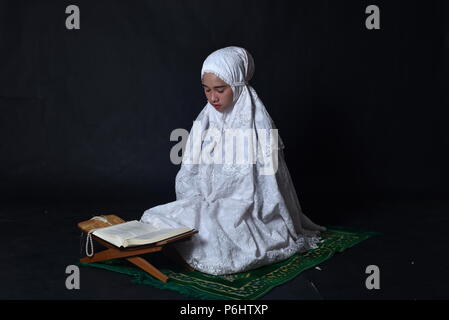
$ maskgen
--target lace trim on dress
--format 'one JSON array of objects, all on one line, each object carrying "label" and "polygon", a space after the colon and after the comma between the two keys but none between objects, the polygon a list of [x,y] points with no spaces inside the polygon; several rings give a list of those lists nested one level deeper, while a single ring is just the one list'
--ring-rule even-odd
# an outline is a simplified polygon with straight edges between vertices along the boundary
[{"label": "lace trim on dress", "polygon": [[240,268],[236,269],[235,266],[223,264],[224,263],[216,264],[212,264],[210,263],[204,264],[193,258],[185,260],[187,263],[196,270],[205,273],[215,275],[223,275],[242,272],[254,269],[287,259],[296,253],[301,253],[313,249],[317,249],[318,247],[317,243],[320,243],[323,239],[319,236],[308,237],[306,236],[302,236],[296,241],[294,245],[288,248],[280,249],[273,251],[267,252],[265,256],[261,257],[261,260],[255,260],[251,259],[247,264],[243,264]]}]

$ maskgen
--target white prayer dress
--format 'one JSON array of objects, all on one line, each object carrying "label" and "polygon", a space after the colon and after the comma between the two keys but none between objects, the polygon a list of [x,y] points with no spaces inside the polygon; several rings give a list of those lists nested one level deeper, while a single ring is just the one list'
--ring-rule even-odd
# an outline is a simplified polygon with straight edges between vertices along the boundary
[{"label": "white prayer dress", "polygon": [[[246,271],[286,259],[296,253],[315,248],[320,240],[320,232],[326,229],[314,223],[302,212],[294,186],[283,156],[284,146],[280,137],[275,140],[275,144],[259,142],[262,138],[257,130],[271,132],[276,129],[275,125],[253,87],[248,82],[254,74],[254,61],[249,52],[242,48],[232,46],[215,51],[205,59],[201,72],[201,79],[206,72],[214,74],[231,86],[234,94],[233,105],[221,113],[208,103],[199,114],[189,134],[185,150],[194,140],[194,131],[199,132],[201,137],[199,150],[217,150],[225,131],[229,129],[243,129],[253,133],[256,140],[254,144],[265,159],[277,159],[277,170],[267,170],[267,162],[257,160],[252,163],[237,164],[231,163],[200,163],[187,160],[187,151],[183,157],[183,161],[175,179],[176,201],[156,206],[145,211],[140,221],[162,227],[191,227],[200,231],[191,240],[175,244],[176,248],[190,266],[201,272],[215,275],[228,274]],[[205,132],[212,129],[220,133],[220,139],[212,140],[213,145],[208,144]]]}]

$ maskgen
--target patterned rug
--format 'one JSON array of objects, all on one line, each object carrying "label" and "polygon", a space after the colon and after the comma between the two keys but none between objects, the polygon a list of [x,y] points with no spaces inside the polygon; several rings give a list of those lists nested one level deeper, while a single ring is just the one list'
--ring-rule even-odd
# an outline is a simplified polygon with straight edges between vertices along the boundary
[{"label": "patterned rug", "polygon": [[[95,263],[79,263],[79,265],[100,268],[130,275],[134,283],[146,284],[162,289],[170,289],[194,298],[203,299],[249,300],[258,299],[274,288],[296,277],[303,271],[314,267],[338,253],[380,233],[359,231],[340,227],[327,226],[328,230],[322,234],[322,242],[318,244],[318,248],[300,254],[296,254],[281,262],[249,271],[236,274],[217,276],[205,274],[197,271],[191,272],[172,264],[163,265],[154,263],[160,271],[169,277],[169,281],[165,284],[123,259],[118,259]],[[144,257],[153,262],[152,255]]]}]

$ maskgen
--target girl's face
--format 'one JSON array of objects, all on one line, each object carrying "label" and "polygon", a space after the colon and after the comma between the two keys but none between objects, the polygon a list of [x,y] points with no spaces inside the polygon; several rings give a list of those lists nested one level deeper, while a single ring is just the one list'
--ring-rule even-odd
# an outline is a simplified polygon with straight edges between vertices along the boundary
[{"label": "girl's face", "polygon": [[215,75],[211,73],[206,73],[203,75],[202,84],[203,88],[208,101],[217,111],[222,112],[233,104],[233,92],[231,87],[226,83]]}]

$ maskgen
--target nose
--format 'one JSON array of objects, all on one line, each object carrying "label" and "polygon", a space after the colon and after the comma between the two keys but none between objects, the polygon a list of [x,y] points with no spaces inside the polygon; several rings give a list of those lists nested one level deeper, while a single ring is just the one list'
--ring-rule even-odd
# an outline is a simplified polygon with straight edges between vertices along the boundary
[{"label": "nose", "polygon": [[212,93],[211,96],[211,101],[213,102],[217,102],[218,100],[218,98],[215,93]]}]

